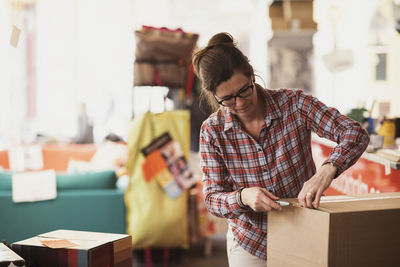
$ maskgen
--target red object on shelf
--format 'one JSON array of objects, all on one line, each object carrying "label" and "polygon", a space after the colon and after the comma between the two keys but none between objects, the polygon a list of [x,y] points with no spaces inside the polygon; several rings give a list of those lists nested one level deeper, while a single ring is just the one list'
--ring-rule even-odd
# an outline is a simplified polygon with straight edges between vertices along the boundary
[{"label": "red object on shelf", "polygon": [[[365,158],[361,157],[354,165],[344,172],[332,182],[331,186],[325,191],[325,195],[336,195],[359,194],[393,192],[400,192],[400,170],[392,169],[391,167],[390,174],[385,175],[385,167],[383,164],[372,161]],[[317,168],[327,159],[332,149],[330,146],[313,141],[312,143],[313,157],[316,164]]]}]

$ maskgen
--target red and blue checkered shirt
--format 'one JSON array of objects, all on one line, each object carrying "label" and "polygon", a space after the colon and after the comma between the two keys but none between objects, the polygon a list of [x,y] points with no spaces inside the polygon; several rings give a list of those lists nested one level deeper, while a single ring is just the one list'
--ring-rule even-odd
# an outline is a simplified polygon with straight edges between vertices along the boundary
[{"label": "red and blue checkered shirt", "polygon": [[263,90],[266,104],[265,124],[261,130],[258,142],[245,131],[240,122],[227,108],[221,108],[210,116],[202,125],[200,136],[200,146],[201,166],[203,174],[203,191],[205,198],[205,202],[210,212],[216,216],[229,219],[236,242],[248,252],[262,259],[267,259],[267,212],[256,212],[238,207],[235,195],[240,188],[257,187],[265,188],[281,198],[296,198],[304,183],[315,174],[316,169],[311,150],[311,132],[315,132],[318,136],[334,141],[338,144],[332,151],[325,163],[332,162],[338,169],[337,176],[356,162],[366,148],[369,142],[369,136],[360,124],[339,113],[337,109],[328,107],[317,99],[298,90],[278,89],[280,90]]}]

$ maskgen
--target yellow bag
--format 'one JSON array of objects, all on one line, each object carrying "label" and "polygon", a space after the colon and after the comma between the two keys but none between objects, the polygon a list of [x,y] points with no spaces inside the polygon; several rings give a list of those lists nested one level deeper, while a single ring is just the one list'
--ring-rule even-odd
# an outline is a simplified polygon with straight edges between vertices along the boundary
[{"label": "yellow bag", "polygon": [[188,194],[186,189],[179,197],[172,199],[166,194],[155,179],[146,182],[142,171],[142,163],[146,160],[142,152],[142,148],[150,144],[153,139],[168,131],[174,141],[179,143],[186,159],[189,157],[190,141],[190,115],[189,111],[183,110],[167,111],[160,114],[154,114],[149,111],[143,115],[134,119],[132,123],[128,141],[129,155],[127,166],[130,174],[130,183],[125,195],[125,201],[127,209],[127,233],[132,235],[133,249],[140,249],[154,247],[163,248],[182,247],[186,247],[188,243],[187,200]]}]

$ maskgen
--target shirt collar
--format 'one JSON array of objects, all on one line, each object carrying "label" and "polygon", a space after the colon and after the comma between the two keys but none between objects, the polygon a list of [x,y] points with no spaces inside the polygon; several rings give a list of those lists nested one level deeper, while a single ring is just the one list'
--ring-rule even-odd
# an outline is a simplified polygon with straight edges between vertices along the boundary
[{"label": "shirt collar", "polygon": [[222,107],[222,114],[223,114],[225,119],[224,124],[224,131],[226,131],[230,129],[235,125],[238,123],[237,118],[231,113],[227,107]]},{"label": "shirt collar", "polygon": [[[267,126],[269,126],[272,120],[281,117],[282,115],[281,111],[278,104],[275,100],[271,94],[271,90],[267,89],[262,89],[262,97],[264,98],[266,109],[265,119],[264,119]],[[240,123],[236,117],[231,113],[227,107],[221,107],[221,112],[225,119],[224,124],[224,131],[226,131],[234,127],[239,127]]]}]

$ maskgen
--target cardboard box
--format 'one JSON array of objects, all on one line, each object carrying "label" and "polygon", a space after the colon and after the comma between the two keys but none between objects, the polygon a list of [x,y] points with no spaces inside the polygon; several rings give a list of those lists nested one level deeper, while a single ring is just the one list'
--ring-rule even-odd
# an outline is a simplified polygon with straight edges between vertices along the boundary
[{"label": "cardboard box", "polygon": [[9,267],[23,267],[25,266],[25,262],[23,258],[22,258],[13,251],[3,243],[0,243],[0,266]]},{"label": "cardboard box", "polygon": [[317,30],[317,25],[313,19],[313,5],[312,1],[302,1],[304,0],[296,1],[287,1],[287,5],[281,2],[274,2],[269,8],[269,14],[271,21],[273,30],[291,30],[294,22],[298,23],[298,30],[307,30],[305,29],[313,30]]},{"label": "cardboard box", "polygon": [[288,267],[356,267],[383,266],[388,267],[400,266],[400,193],[383,193],[377,194],[334,196],[323,197],[319,209],[310,209],[299,207],[297,199],[284,199],[292,204],[281,211],[276,211],[268,213],[268,252],[267,267],[283,266]]},{"label": "cardboard box", "polygon": [[[46,233],[24,240],[16,242],[12,244],[12,249],[25,259],[27,267],[37,266],[44,267],[54,267],[58,266],[79,267],[132,267],[132,238],[128,235],[91,232],[64,230],[57,230]],[[51,248],[44,245],[41,241],[61,241],[66,239],[77,246],[62,248]]]}]

